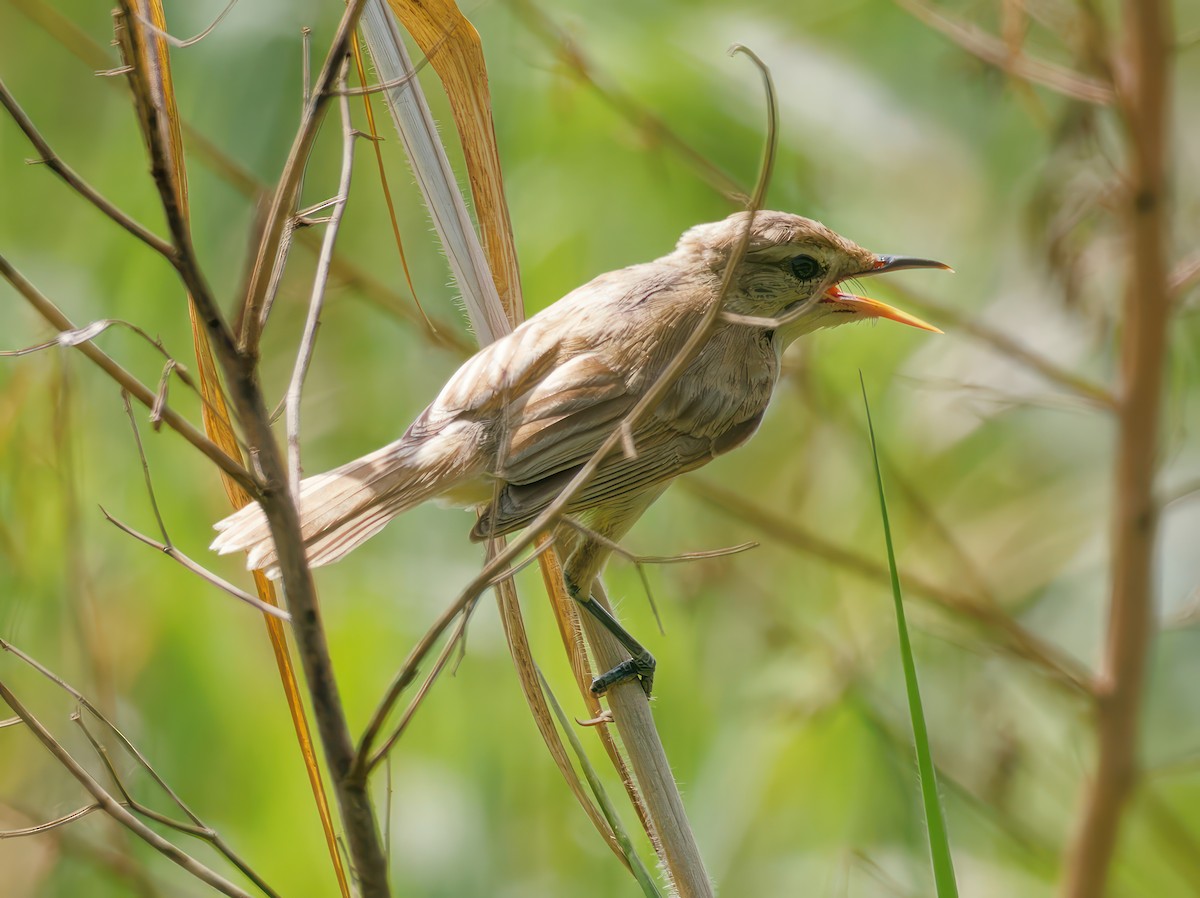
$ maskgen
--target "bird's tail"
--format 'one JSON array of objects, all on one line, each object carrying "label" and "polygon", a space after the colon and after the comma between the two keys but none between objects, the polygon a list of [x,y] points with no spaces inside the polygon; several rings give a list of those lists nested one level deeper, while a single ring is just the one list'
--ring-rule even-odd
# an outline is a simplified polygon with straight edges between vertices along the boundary
[{"label": "bird's tail", "polygon": [[[301,533],[310,566],[315,567],[334,562],[380,531],[392,518],[443,491],[457,480],[453,455],[431,451],[436,447],[403,439],[330,471],[304,479],[300,485],[300,517]],[[265,514],[257,503],[252,503],[214,525],[219,534],[210,547],[221,554],[247,551],[247,567],[252,570],[263,569],[272,579],[279,576],[278,558]]]}]

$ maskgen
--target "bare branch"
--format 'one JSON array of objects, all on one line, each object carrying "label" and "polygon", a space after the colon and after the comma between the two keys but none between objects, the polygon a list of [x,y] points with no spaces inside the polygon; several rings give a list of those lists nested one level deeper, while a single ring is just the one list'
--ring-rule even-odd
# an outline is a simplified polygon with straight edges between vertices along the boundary
[{"label": "bare branch", "polygon": [[293,499],[299,508],[301,467],[299,438],[301,393],[312,356],[325,298],[333,252],[349,196],[353,166],[355,135],[350,114],[349,101],[344,91],[349,58],[343,62],[337,83],[343,92],[338,98],[343,132],[343,155],[337,195],[333,201],[333,209],[327,226],[314,277],[308,315],[286,397],[287,421],[287,442],[289,481]]},{"label": "bare branch", "polygon": [[121,210],[92,187],[58,156],[36,128],[4,84],[0,80],[0,104],[5,108],[40,155],[40,160],[69,186],[87,201],[112,220],[169,261],[174,261],[176,251],[169,243],[143,226]]},{"label": "bare branch", "polygon": [[1011,76],[1045,87],[1072,99],[1099,105],[1108,105],[1114,103],[1115,95],[1111,86],[1067,67],[1019,53],[1014,54],[1005,41],[990,34],[971,23],[954,19],[922,0],[896,0],[897,4],[923,23],[944,35],[971,54]]},{"label": "bare branch", "polygon": [[[91,732],[79,714],[75,713],[71,716],[105,767],[110,777],[124,800],[123,804],[136,813],[179,832],[207,842],[211,845],[270,898],[280,897],[252,867],[225,842],[218,832],[205,824],[171,792],[171,796],[193,822],[184,824],[137,801],[127,789],[106,748]],[[158,782],[162,780],[139,754],[138,758]]]},{"label": "bare branch", "polygon": [[148,67],[156,65],[145,48],[145,39],[135,19],[127,13],[119,33],[126,60],[135,64],[130,80],[151,159],[151,168],[179,255],[178,269],[222,368],[250,448],[263,475],[257,494],[277,548],[283,588],[293,615],[292,626],[347,839],[364,898],[389,895],[387,872],[374,810],[364,783],[347,779],[355,753],[339,692],[312,576],[306,560],[297,511],[287,487],[286,466],[273,432],[256,373],[258,319],[272,261],[277,253],[289,209],[293,208],[300,176],[336,75],[347,52],[364,0],[350,0],[340,22],[274,199],[257,255],[249,297],[253,312],[243,315],[243,337],[250,337],[242,352],[215,303],[195,257],[170,160],[171,155],[160,128],[163,111],[156,107]]},{"label": "bare branch", "polygon": [[[179,414],[167,406],[160,410],[162,420],[170,427],[217,465],[222,470],[249,491],[257,493],[257,484],[249,472]],[[77,328],[51,301],[20,274],[4,257],[0,255],[0,276],[9,282],[35,309],[40,315],[59,331],[72,332]],[[97,365],[124,389],[148,409],[155,409],[157,396],[129,372],[91,342],[78,343],[76,348]]]},{"label": "bare branch", "polygon": [[[391,733],[371,758],[366,762],[366,773],[374,770],[387,756],[390,751],[403,735],[433,684],[443,671],[451,656],[463,641],[470,618],[478,603],[477,599],[465,607],[458,619],[458,623],[446,642],[427,675]],[[419,661],[415,652],[410,655],[410,662],[406,662],[405,668],[397,678],[397,682],[408,683],[415,677]]]},{"label": "bare branch", "polygon": [[93,803],[50,821],[26,828],[0,831],[0,840],[23,837],[42,834],[80,819],[97,810],[102,810],[101,804]]},{"label": "bare branch", "polygon": [[169,542],[159,542],[135,530],[114,517],[102,506],[100,509],[106,520],[128,535],[157,550],[220,589],[260,611],[287,622],[291,622],[292,617],[286,610],[268,603],[228,582],[190,558]]},{"label": "bare branch", "polygon": [[715,191],[731,201],[741,204],[749,203],[749,197],[744,187],[679,135],[655,112],[630,93],[608,80],[587,57],[569,33],[553,22],[547,13],[530,0],[510,0],[510,4],[524,20],[527,26],[547,46],[573,78],[590,89],[605,103],[640,133],[647,144],[654,146],[661,145],[670,149]]},{"label": "bare branch", "polygon": [[334,84],[349,52],[350,41],[366,0],[350,0],[336,36],[319,75],[273,197],[256,255],[254,268],[246,291],[241,319],[242,325],[239,343],[242,351],[251,359],[256,356],[264,322],[261,318],[275,261],[283,242],[290,209],[294,208],[305,166],[329,101],[333,95]]},{"label": "bare branch", "polygon": [[1109,388],[1064,368],[1051,359],[1025,346],[1014,337],[971,316],[897,283],[891,283],[888,287],[902,297],[905,303],[924,313],[931,313],[935,320],[943,321],[987,344],[1006,357],[1034,371],[1049,381],[1065,388],[1089,402],[1093,406],[1109,411],[1117,409],[1117,399]]},{"label": "bare branch", "polygon": [[1121,334],[1122,393],[1118,419],[1114,483],[1110,593],[1106,644],[1098,682],[1097,729],[1097,768],[1086,784],[1077,828],[1068,852],[1062,893],[1065,898],[1091,898],[1104,892],[1125,808],[1134,790],[1138,773],[1139,725],[1149,653],[1155,634],[1155,561],[1158,513],[1154,492],[1159,461],[1165,366],[1172,306],[1167,248],[1172,243],[1170,232],[1168,159],[1171,143],[1172,12],[1165,0],[1126,0],[1122,5],[1126,34],[1121,101],[1128,148],[1128,191],[1123,215],[1128,251]]},{"label": "bare branch", "polygon": [[[1058,682],[1083,695],[1092,695],[1091,677],[1086,668],[1022,626],[1001,608],[979,597],[932,583],[916,575],[904,574],[905,586],[912,594],[932,601],[951,611],[979,622],[1010,652],[1033,662]],[[766,535],[846,569],[880,582],[889,582],[888,569],[874,559],[833,543],[793,522],[757,506],[733,492],[697,478],[684,478],[680,483],[686,491],[757,528]]]},{"label": "bare branch", "polygon": [[174,247],[171,260],[222,361],[231,364],[237,357],[235,341],[197,260],[191,236],[191,229],[182,201],[183,191],[178,183],[169,141],[165,133],[165,110],[160,107],[161,97],[146,68],[155,64],[156,55],[147,49],[139,17],[130,0],[121,0],[121,12],[114,13],[117,41],[129,69],[127,78],[150,159],[151,171]]},{"label": "bare branch", "polygon": [[169,544],[170,540],[157,501],[153,485],[148,462],[134,416],[128,393],[123,390],[121,394],[123,403],[132,431],[136,448],[142,469],[150,504],[164,542]]},{"label": "bare branch", "polygon": [[231,898],[250,898],[250,894],[159,835],[139,820],[93,778],[54,737],[5,684],[0,680],[0,696],[25,723],[47,750],[95,799],[103,811],[157,851],[201,881]]},{"label": "bare branch", "polygon": [[106,318],[97,320],[78,328],[61,332],[52,340],[17,350],[0,351],[0,357],[21,357],[54,348],[73,347],[93,340],[112,327],[121,327],[135,334],[155,349],[165,360],[154,402],[150,409],[150,419],[155,432],[160,429],[162,421],[162,410],[166,407],[169,378],[173,372],[209,411],[213,411],[212,404],[193,379],[187,367],[181,363],[166,349],[161,339],[153,337],[146,331],[131,322],[121,319]]}]

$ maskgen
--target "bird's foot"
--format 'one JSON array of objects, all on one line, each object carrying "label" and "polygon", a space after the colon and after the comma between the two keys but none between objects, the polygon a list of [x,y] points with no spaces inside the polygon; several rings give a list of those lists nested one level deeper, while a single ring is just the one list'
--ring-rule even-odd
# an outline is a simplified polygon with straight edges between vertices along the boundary
[{"label": "bird's foot", "polygon": [[648,651],[644,650],[635,656],[630,658],[594,679],[591,685],[591,692],[597,696],[605,694],[609,688],[623,682],[636,679],[640,684],[647,697],[651,696],[657,662]]}]

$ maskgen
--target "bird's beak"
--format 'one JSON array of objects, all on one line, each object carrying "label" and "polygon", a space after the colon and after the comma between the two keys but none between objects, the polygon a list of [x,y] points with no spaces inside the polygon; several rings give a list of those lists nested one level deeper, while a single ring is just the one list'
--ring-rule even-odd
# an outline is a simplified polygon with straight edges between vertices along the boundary
[{"label": "bird's beak", "polygon": [[[820,301],[825,302],[834,302],[850,308],[857,315],[867,318],[882,318],[936,333],[943,333],[940,329],[916,317],[877,300],[853,294],[841,292],[836,285],[829,288]],[[951,267],[943,263],[931,260],[899,256],[877,256],[873,267],[854,276],[859,278],[897,270],[923,268],[929,268],[953,271]]]},{"label": "bird's beak", "polygon": [[899,270],[924,268],[945,270],[953,272],[953,268],[947,264],[931,260],[911,257],[882,255],[877,257],[873,267],[856,276],[862,277]]}]

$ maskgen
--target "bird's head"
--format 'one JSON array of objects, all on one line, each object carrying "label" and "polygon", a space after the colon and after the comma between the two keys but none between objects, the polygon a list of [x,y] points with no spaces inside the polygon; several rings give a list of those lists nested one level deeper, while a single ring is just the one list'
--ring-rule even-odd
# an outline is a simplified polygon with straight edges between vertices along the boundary
[{"label": "bird's head", "polygon": [[[946,264],[925,259],[874,254],[815,221],[789,213],[761,211],[754,216],[747,248],[726,298],[726,310],[749,321],[778,321],[777,333],[784,343],[817,329],[862,320],[884,318],[940,334],[936,327],[879,301],[840,290],[841,282],[907,268],[932,268],[950,270]],[[740,212],[714,223],[698,225],[683,233],[675,252],[693,263],[697,262],[721,276],[746,227],[748,212]]]}]

